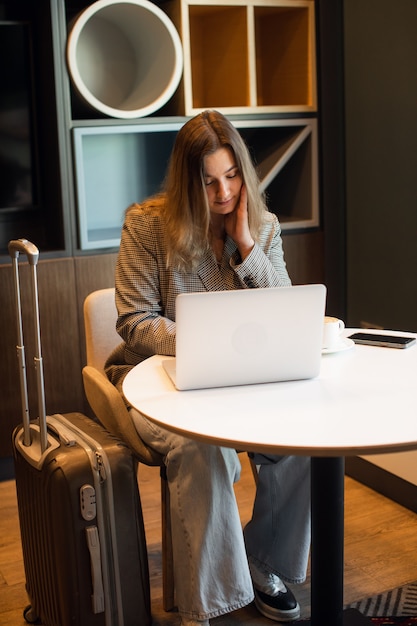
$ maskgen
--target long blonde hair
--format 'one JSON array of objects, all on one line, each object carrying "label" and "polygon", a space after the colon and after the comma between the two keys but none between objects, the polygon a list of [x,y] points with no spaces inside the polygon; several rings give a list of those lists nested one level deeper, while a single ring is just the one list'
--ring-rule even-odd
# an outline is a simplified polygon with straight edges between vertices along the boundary
[{"label": "long blonde hair", "polygon": [[249,228],[255,241],[265,220],[266,207],[264,198],[259,189],[259,180],[247,147],[239,133],[227,118],[217,111],[204,111],[187,122],[178,132],[168,167],[163,189],[162,211],[166,230],[167,252],[167,264],[184,271],[194,269],[209,247],[210,212],[204,182],[204,158],[221,148],[227,147],[232,151],[238,168],[247,189]]}]

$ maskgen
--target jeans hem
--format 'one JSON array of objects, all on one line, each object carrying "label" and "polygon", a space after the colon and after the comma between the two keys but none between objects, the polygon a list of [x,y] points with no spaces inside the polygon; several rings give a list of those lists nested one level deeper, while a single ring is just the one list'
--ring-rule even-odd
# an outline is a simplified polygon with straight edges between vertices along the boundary
[{"label": "jeans hem", "polygon": [[185,612],[179,611],[180,615],[182,615],[190,619],[207,620],[218,617],[225,614],[238,610],[250,604],[254,599],[254,594],[251,594],[248,599],[242,600],[233,604],[217,609],[217,610],[204,613],[189,612],[183,611]]},{"label": "jeans hem", "polygon": [[287,576],[282,573],[263,561],[253,556],[248,554],[248,559],[250,555],[250,558],[254,560],[255,565],[261,566],[272,574],[277,575],[280,579],[286,583],[291,584],[297,585],[302,584],[306,581],[306,576],[300,577],[295,577],[297,578]]}]

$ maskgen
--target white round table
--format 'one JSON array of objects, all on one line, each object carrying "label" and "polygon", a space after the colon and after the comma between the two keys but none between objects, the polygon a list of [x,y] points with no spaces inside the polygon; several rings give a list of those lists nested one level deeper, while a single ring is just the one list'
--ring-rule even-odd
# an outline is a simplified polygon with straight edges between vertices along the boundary
[{"label": "white round table", "polygon": [[[417,448],[417,347],[413,346],[404,350],[357,345],[351,346],[347,340],[342,351],[323,355],[320,375],[312,380],[274,383],[204,390],[177,391],[162,368],[162,361],[167,358],[159,355],[150,358],[133,368],[125,378],[123,390],[128,401],[148,418],[173,431],[216,445],[222,445],[255,452],[312,456],[312,547],[311,560],[312,608],[311,625],[316,626],[341,626],[345,624],[367,624],[368,620],[354,611],[347,614],[343,612],[343,529],[344,507],[344,457],[365,454],[395,452]],[[356,330],[346,329],[345,337]]]}]

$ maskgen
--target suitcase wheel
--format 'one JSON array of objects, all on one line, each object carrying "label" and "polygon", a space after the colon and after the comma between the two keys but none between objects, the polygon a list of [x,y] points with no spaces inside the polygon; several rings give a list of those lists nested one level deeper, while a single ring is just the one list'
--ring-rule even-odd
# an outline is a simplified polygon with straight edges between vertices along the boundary
[{"label": "suitcase wheel", "polygon": [[23,616],[26,622],[30,624],[42,624],[42,623],[39,617],[34,613],[31,605],[29,605],[24,609],[23,614]]}]

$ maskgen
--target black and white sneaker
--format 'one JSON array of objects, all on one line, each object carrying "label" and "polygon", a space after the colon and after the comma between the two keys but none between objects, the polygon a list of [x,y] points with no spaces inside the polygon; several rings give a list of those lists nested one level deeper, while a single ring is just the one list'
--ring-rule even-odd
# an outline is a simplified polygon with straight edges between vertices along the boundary
[{"label": "black and white sneaker", "polygon": [[266,617],[272,620],[280,622],[290,622],[296,620],[300,617],[300,607],[294,596],[290,590],[286,588],[286,592],[280,592],[275,596],[270,596],[254,588],[255,598],[255,604],[259,612]]},{"label": "black and white sneaker", "polygon": [[268,571],[249,557],[249,565],[254,587],[255,599],[255,604],[260,613],[271,620],[283,622],[289,622],[300,618],[300,607],[292,592],[286,586],[278,576]]}]

